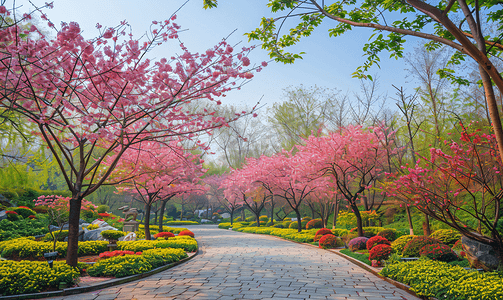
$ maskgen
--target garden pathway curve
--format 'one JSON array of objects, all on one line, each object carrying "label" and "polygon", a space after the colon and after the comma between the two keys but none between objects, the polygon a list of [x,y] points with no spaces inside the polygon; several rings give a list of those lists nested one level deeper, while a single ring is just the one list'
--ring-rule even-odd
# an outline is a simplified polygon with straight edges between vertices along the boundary
[{"label": "garden pathway curve", "polygon": [[343,299],[368,300],[383,299],[396,300],[400,299],[415,300],[419,299],[392,285],[331,252],[265,235],[255,235],[219,229],[214,225],[186,226],[194,232],[200,246],[200,254],[193,259],[185,263],[141,280],[93,292],[69,296],[53,298],[54,299],[94,299],[98,300],[117,299],[193,299],[209,300],[216,299],[222,300],[245,299]]}]

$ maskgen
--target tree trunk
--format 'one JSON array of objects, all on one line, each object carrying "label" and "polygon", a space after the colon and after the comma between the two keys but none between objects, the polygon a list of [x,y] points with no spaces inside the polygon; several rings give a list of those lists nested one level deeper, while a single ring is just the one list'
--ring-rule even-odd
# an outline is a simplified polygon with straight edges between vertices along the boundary
[{"label": "tree trunk", "polygon": [[257,227],[260,227],[260,221],[259,219],[260,215],[260,211],[255,210],[254,213],[255,214]]},{"label": "tree trunk", "polygon": [[339,209],[340,200],[337,200],[336,198],[336,203],[334,208],[333,223],[332,229],[335,229],[336,228],[336,224],[338,215]]},{"label": "tree trunk", "polygon": [[183,202],[181,206],[180,221],[182,221],[183,215],[183,205],[184,207]]},{"label": "tree trunk", "polygon": [[274,225],[274,202],[271,201],[271,209],[270,218],[271,226]]},{"label": "tree trunk", "polygon": [[245,209],[246,208],[242,207],[241,214],[241,220],[242,222],[246,221]]},{"label": "tree trunk", "polygon": [[425,219],[423,223],[423,233],[425,236],[429,236],[431,233],[431,231],[429,217],[427,214],[424,214]]},{"label": "tree trunk", "polygon": [[77,267],[78,259],[78,237],[80,229],[80,224],[79,224],[82,199],[78,194],[79,193],[74,193],[70,201],[69,220],[69,231],[67,249],[66,263],[71,266]]},{"label": "tree trunk", "polygon": [[294,209],[295,212],[297,217],[298,228],[298,232],[301,232],[302,231],[301,220],[301,216],[300,212],[298,208]]},{"label": "tree trunk", "polygon": [[147,240],[151,240],[150,231],[149,224],[150,226],[150,219],[151,205],[145,204],[145,225],[144,223],[145,229],[144,228],[145,234],[145,239]]},{"label": "tree trunk", "polygon": [[231,219],[230,217],[230,223],[232,227],[233,224],[233,217],[235,209],[235,207],[231,207],[230,211],[230,215]]},{"label": "tree trunk", "polygon": [[410,209],[407,204],[405,204],[406,212],[409,225],[409,233],[410,235],[414,235],[413,226],[412,218],[411,214]]},{"label": "tree trunk", "polygon": [[350,201],[350,205],[356,218],[357,222],[357,228],[359,238],[364,236],[363,227],[363,222],[358,207],[354,201]]},{"label": "tree trunk", "polygon": [[163,220],[165,209],[166,203],[167,205],[168,200],[163,200],[161,204],[160,213],[160,217],[158,225],[159,225],[159,232],[163,232]]}]

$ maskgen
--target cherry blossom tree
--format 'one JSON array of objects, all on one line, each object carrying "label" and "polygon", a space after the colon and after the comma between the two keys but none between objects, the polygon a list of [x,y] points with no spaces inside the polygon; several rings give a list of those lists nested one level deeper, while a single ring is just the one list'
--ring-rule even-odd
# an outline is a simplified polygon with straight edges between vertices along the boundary
[{"label": "cherry blossom tree", "polygon": [[290,152],[285,151],[279,154],[276,154],[270,157],[263,156],[260,158],[263,170],[262,175],[254,180],[261,183],[263,187],[273,192],[274,196],[285,200],[291,208],[296,214],[298,222],[298,231],[300,232],[302,229],[300,221],[301,219],[300,209],[305,199],[311,195],[316,189],[325,184],[326,179],[314,172],[313,165],[308,163],[308,157],[302,153],[298,153],[294,155]]},{"label": "cherry blossom tree", "polygon": [[309,163],[314,167],[318,168],[319,174],[330,178],[329,182],[338,194],[342,194],[348,202],[356,217],[359,236],[363,236],[363,225],[361,216],[359,212],[358,203],[362,194],[365,190],[370,188],[372,183],[378,178],[383,176],[388,162],[387,157],[388,153],[384,146],[385,137],[392,134],[387,130],[380,127],[372,127],[366,130],[358,126],[350,126],[325,136],[319,137],[312,136],[307,139],[305,146],[298,146],[299,150],[309,157]]},{"label": "cherry blossom tree", "polygon": [[491,134],[485,134],[474,126],[466,128],[461,124],[462,131],[460,139],[453,139],[445,142],[446,149],[431,148],[429,157],[420,157],[414,166],[401,166],[405,174],[396,173],[388,174],[387,194],[402,200],[409,204],[414,205],[417,209],[435,219],[452,227],[468,238],[493,246],[499,257],[503,263],[503,240],[501,234],[501,208],[503,196],[502,188],[503,178],[501,174],[503,167],[500,157],[495,136]]},{"label": "cherry blossom tree", "polygon": [[230,219],[231,226],[233,223],[234,214],[239,207],[241,207],[241,204],[239,204],[238,198],[233,196],[231,193],[229,197],[226,196],[225,191],[225,187],[224,185],[229,177],[229,174],[224,174],[220,175],[212,175],[207,177],[203,179],[204,183],[209,187],[208,195],[212,197],[218,201],[230,214]]},{"label": "cherry blossom tree", "polygon": [[[162,200],[164,204],[174,196],[196,190],[201,190],[201,194],[204,189],[199,183],[201,177],[204,173],[200,157],[185,150],[182,146],[180,141],[174,140],[167,144],[158,142],[146,141],[129,147],[123,154],[110,178],[120,184],[117,188],[120,192],[134,193],[145,206],[145,231],[146,239],[150,240],[150,214],[152,205],[156,202]],[[112,162],[117,158],[113,156],[108,159]],[[162,221],[161,224],[159,229],[162,230]]]},{"label": "cherry blossom tree", "polygon": [[[52,40],[44,36],[35,24],[28,28],[19,24],[0,25],[0,87],[0,108],[15,111],[37,126],[39,134],[51,152],[72,195],[70,202],[68,251],[66,262],[73,267],[77,264],[79,217],[82,199],[96,191],[109,177],[124,153],[129,147],[140,142],[179,136],[191,137],[196,133],[223,126],[232,120],[216,116],[213,112],[203,109],[188,110],[189,103],[213,101],[219,104],[218,97],[224,96],[227,91],[253,76],[247,54],[252,49],[244,48],[238,52],[225,40],[203,53],[191,53],[183,44],[179,44],[179,55],[152,61],[145,56],[148,51],[171,41],[177,41],[179,26],[174,24],[175,16],[165,21],[153,21],[149,31],[138,41],[127,31],[128,25],[125,21],[113,28],[105,28],[98,24],[99,35],[93,39],[85,39],[77,22],[63,23]],[[114,152],[116,159],[103,169],[103,161]],[[0,16],[12,13],[0,5]],[[47,18],[42,11],[42,20]],[[55,28],[49,21],[49,26]]]}]

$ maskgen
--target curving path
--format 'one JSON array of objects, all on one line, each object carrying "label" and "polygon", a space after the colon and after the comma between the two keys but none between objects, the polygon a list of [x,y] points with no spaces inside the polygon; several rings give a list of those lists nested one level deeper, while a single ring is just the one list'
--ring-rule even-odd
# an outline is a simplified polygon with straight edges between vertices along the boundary
[{"label": "curving path", "polygon": [[198,226],[188,226],[195,234],[200,246],[200,254],[188,262],[141,280],[89,293],[60,297],[52,299],[94,299],[98,300],[115,299],[218,299],[222,300],[243,299],[353,299],[357,300],[394,299],[420,300],[331,252],[279,239],[271,236],[248,234],[219,229],[214,225],[200,225]]}]

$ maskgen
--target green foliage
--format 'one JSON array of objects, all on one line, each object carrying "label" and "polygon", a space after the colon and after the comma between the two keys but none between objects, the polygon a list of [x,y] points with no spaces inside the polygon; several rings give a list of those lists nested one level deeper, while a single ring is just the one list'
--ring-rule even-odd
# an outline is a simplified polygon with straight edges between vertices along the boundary
[{"label": "green foliage", "polygon": [[45,241],[53,241],[53,235],[55,239],[56,237],[56,240],[62,242],[69,235],[69,231],[67,230],[60,230],[62,231],[57,230],[52,232],[52,236],[50,232],[46,234],[43,239]]},{"label": "green foliage", "polygon": [[411,286],[411,290],[420,296],[429,297],[434,297],[438,299],[455,300],[492,300],[503,299],[503,278],[500,274],[491,272],[481,273],[470,270],[465,270],[459,266],[453,266],[448,263],[422,259],[417,261],[387,265],[379,274],[385,276]]},{"label": "green foliage", "polygon": [[232,228],[240,232],[251,233],[263,234],[267,234],[280,237],[298,242],[305,243],[309,243],[313,241],[317,229],[309,230],[304,230],[298,233],[297,229],[283,229],[271,227],[241,227],[239,228]]},{"label": "green foliage", "polygon": [[265,221],[266,223],[270,220],[269,219],[266,215],[263,215],[259,217],[259,221]]},{"label": "green foliage", "polygon": [[232,227],[231,223],[220,223],[218,226],[218,228],[223,229],[228,229]]},{"label": "green foliage", "polygon": [[2,296],[23,294],[40,292],[49,288],[58,288],[60,283],[64,283],[73,284],[80,274],[77,269],[69,266],[64,262],[54,262],[53,268],[50,268],[47,262],[29,261],[19,261],[6,260],[0,262],[0,292]]},{"label": "green foliage", "polygon": [[379,232],[377,235],[385,238],[389,241],[391,242],[397,239],[399,234],[395,229],[391,229],[389,228]]},{"label": "green foliage", "polygon": [[103,237],[104,238],[108,240],[117,240],[121,237],[125,236],[126,234],[125,232],[116,230],[104,230],[106,231],[102,231],[101,234]]},{"label": "green foliage", "polygon": [[[337,224],[339,225],[345,226],[349,228],[352,228],[357,226],[357,221],[356,217],[353,212],[345,211],[341,212],[340,212],[337,218]],[[360,213],[362,220],[364,224],[370,221],[376,221],[379,219],[379,215],[374,211],[360,211]]]},{"label": "green foliage", "polygon": [[408,242],[418,236],[414,235],[405,235],[403,236],[402,236],[391,243],[391,246],[394,252],[397,253],[402,254],[403,250],[405,246]]},{"label": "green foliage", "polygon": [[447,245],[452,246],[461,238],[461,234],[457,231],[452,229],[441,229],[434,232],[429,237],[434,238],[442,242],[443,244]]},{"label": "green foliage", "polygon": [[100,213],[105,213],[110,210],[110,207],[107,205],[99,205],[97,209],[97,212]]},{"label": "green foliage", "polygon": [[[187,228],[177,227],[173,227],[163,226],[163,231],[166,232],[171,232],[175,234],[177,234],[184,230],[187,230]],[[159,232],[159,226],[157,225],[150,225],[149,227],[151,231],[152,234]],[[138,231],[144,231],[144,227],[145,228],[143,224],[140,224],[139,227],[140,230]],[[143,232],[143,238],[145,237]]]},{"label": "green foliage", "polygon": [[13,208],[9,208],[9,210],[17,212],[17,213],[25,219],[29,217],[29,216],[36,215],[37,213],[31,209],[26,207],[11,207]]},{"label": "green foliage", "polygon": [[369,260],[369,254],[364,253],[352,252],[351,250],[347,249],[343,249],[339,252],[342,253],[346,255],[356,259],[370,266],[371,264],[371,262]]},{"label": "green foliage", "polygon": [[0,241],[3,241],[15,238],[25,237],[32,236],[40,235],[44,234],[48,232],[46,221],[45,219],[26,219],[13,222],[5,219],[0,222]]},{"label": "green foliage", "polygon": [[419,257],[420,255],[420,251],[423,247],[427,245],[438,244],[440,243],[440,241],[436,239],[424,236],[419,236],[412,239],[408,242],[407,243],[404,248],[402,254],[403,257]]}]

